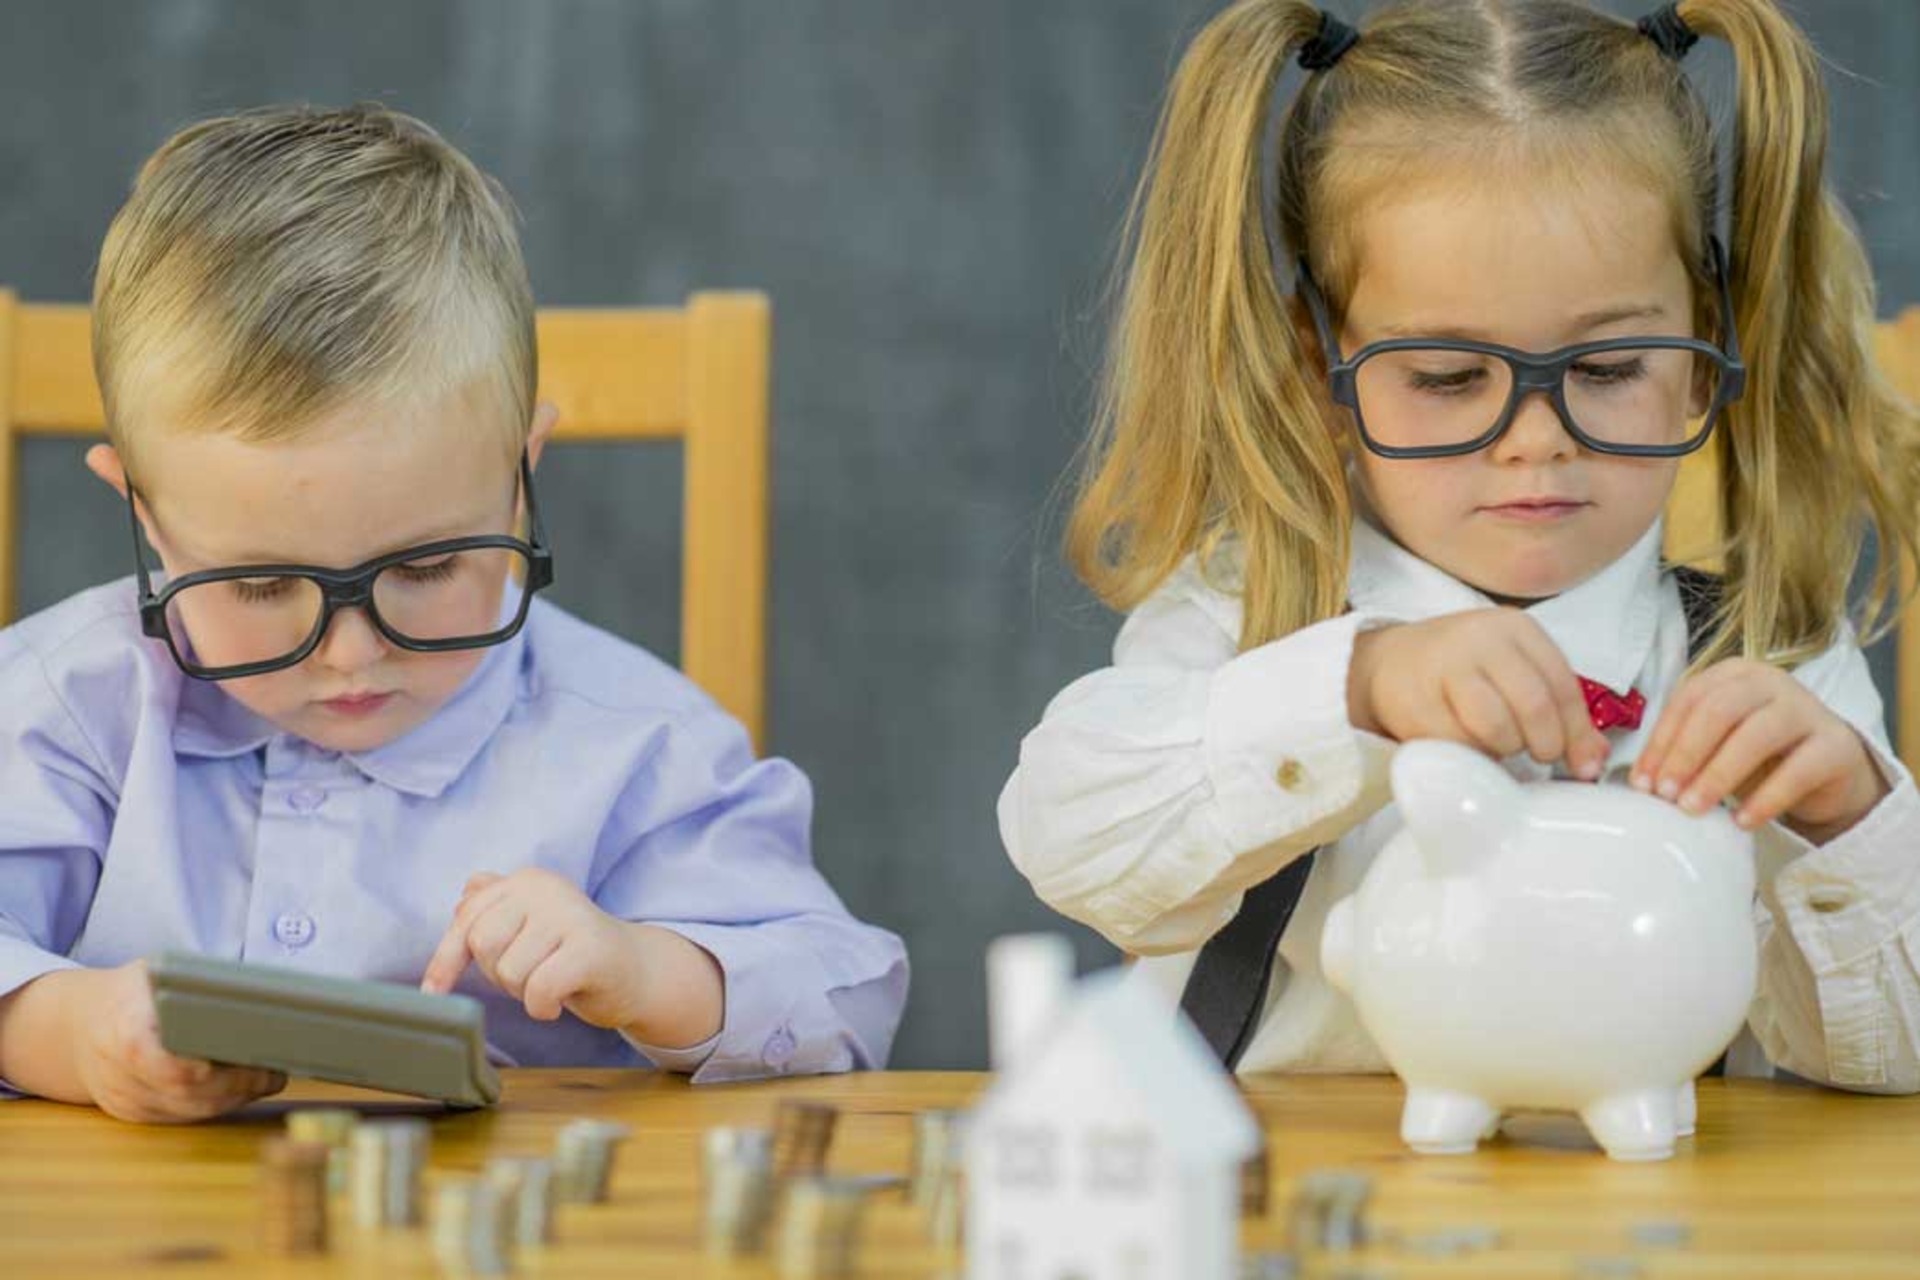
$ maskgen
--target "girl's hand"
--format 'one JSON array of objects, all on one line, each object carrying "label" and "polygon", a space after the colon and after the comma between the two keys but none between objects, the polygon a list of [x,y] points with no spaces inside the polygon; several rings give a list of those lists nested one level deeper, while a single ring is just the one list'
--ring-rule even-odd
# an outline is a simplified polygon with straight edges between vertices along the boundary
[{"label": "girl's hand", "polygon": [[1857,731],[1784,670],[1757,661],[1730,658],[1684,680],[1667,703],[1632,773],[1632,786],[1675,800],[1690,813],[1704,813],[1730,795],[1742,798],[1734,820],[1747,830],[1778,818],[1815,844],[1834,838],[1860,820],[1890,789]]},{"label": "girl's hand", "polygon": [[117,1118],[137,1122],[179,1122],[200,1120],[218,1116],[285,1087],[285,1075],[260,1069],[220,1065],[175,1056],[162,1047],[144,961],[136,962],[86,975],[94,981],[88,1014],[78,1022],[73,1064],[87,1094],[102,1111]]},{"label": "girl's hand", "polygon": [[1438,738],[1464,743],[1498,760],[1524,750],[1543,765],[1564,759],[1577,777],[1597,778],[1605,766],[1611,745],[1593,723],[1574,671],[1540,625],[1519,609],[1481,609],[1363,633],[1356,638],[1348,685],[1350,719],[1357,727],[1399,740]]}]

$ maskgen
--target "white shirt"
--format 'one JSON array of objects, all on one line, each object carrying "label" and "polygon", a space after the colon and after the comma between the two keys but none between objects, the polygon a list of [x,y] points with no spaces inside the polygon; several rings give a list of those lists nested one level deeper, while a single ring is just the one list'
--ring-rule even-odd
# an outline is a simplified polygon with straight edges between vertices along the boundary
[{"label": "white shirt", "polygon": [[[1493,605],[1487,597],[1406,551],[1364,520],[1355,522],[1349,581],[1351,612],[1240,653],[1241,603],[1229,584],[1209,583],[1191,560],[1124,621],[1111,665],[1062,690],[1022,744],[1019,763],[999,800],[999,825],[1010,856],[1045,902],[1140,958],[1136,976],[1177,1001],[1201,945],[1237,914],[1244,892],[1308,851],[1323,845],[1280,947],[1266,1006],[1238,1069],[1347,1072],[1388,1070],[1350,1001],[1326,983],[1318,958],[1327,909],[1355,889],[1377,853],[1401,825],[1387,786],[1393,742],[1357,729],[1348,721],[1347,675],[1357,632]],[[1880,699],[1850,628],[1828,650],[1796,668],[1794,676],[1863,735],[1894,790],[1850,830],[1817,849],[1777,822],[1757,831],[1759,984],[1747,1025],[1730,1054],[1729,1073],[1768,1076],[1774,1069],[1863,1092],[1920,1092],[1920,795],[1887,741]],[[1662,571],[1658,522],[1626,555],[1584,583],[1527,609],[1581,674],[1617,690],[1637,687],[1648,701],[1640,729],[1615,732],[1607,776],[1616,782],[1639,752],[1687,664],[1687,625],[1672,573]],[[1523,754],[1505,762],[1523,780],[1550,772]]]}]

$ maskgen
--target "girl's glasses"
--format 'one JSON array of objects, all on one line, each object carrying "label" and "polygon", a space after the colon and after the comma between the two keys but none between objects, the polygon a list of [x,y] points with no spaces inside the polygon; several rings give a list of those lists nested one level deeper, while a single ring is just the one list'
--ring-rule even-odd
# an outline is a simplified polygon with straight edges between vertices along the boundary
[{"label": "girl's glasses", "polygon": [[1388,459],[1464,455],[1490,446],[1508,430],[1527,394],[1546,393],[1567,433],[1592,452],[1629,456],[1674,457],[1692,452],[1706,441],[1723,409],[1742,395],[1747,371],[1740,357],[1723,249],[1716,237],[1709,244],[1726,348],[1687,337],[1635,337],[1578,344],[1542,354],[1487,343],[1433,338],[1393,339],[1367,345],[1350,359],[1342,358],[1325,301],[1303,258],[1297,277],[1327,357],[1332,399],[1352,412],[1365,448]]}]

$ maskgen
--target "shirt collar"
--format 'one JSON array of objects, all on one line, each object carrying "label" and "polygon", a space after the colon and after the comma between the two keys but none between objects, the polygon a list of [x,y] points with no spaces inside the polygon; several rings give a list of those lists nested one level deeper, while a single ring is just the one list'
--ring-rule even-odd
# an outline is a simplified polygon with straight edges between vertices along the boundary
[{"label": "shirt collar", "polygon": [[[1627,552],[1588,579],[1563,592],[1525,608],[1566,656],[1575,672],[1621,693],[1630,687],[1651,656],[1659,618],[1662,522],[1658,520]],[[1366,518],[1355,519],[1348,595],[1355,611],[1392,620],[1416,621],[1495,604],[1489,597],[1412,554]]]},{"label": "shirt collar", "polygon": [[[507,642],[491,647],[458,692],[425,721],[401,737],[371,751],[344,755],[367,778],[409,795],[436,798],[467,769],[506,718],[519,695],[527,639],[525,627]],[[177,753],[190,757],[231,758],[259,750],[282,732],[219,688],[217,683],[183,678],[172,742]],[[503,604],[503,624],[518,608],[518,590],[510,590]]]}]

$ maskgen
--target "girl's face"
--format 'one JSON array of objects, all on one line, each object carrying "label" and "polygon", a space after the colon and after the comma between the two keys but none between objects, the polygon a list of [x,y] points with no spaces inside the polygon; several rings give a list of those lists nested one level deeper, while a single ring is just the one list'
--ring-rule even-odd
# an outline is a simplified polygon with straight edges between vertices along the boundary
[{"label": "girl's face", "polygon": [[[1671,234],[1669,209],[1657,194],[1620,185],[1601,208],[1577,195],[1539,191],[1516,201],[1512,185],[1491,182],[1472,190],[1444,183],[1422,188],[1368,212],[1356,227],[1359,271],[1340,337],[1344,352],[1395,336],[1481,340],[1539,353],[1579,342],[1636,336],[1694,336],[1690,278]],[[1631,458],[1589,452],[1567,433],[1547,397],[1535,393],[1523,401],[1509,430],[1489,448],[1463,456],[1405,460],[1381,458],[1354,442],[1359,480],[1376,520],[1405,548],[1487,595],[1531,601],[1556,595],[1586,579],[1625,553],[1660,516],[1677,473],[1678,459]],[[1703,407],[1683,391],[1663,401],[1675,428]]]}]

